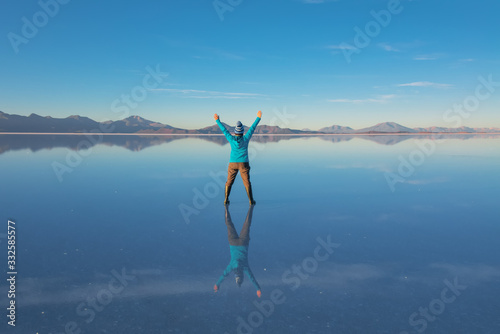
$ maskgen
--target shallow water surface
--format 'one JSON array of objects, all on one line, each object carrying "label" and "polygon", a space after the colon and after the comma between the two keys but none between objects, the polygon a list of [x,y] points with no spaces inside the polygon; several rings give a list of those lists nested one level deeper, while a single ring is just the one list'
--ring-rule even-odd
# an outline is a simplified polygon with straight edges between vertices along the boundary
[{"label": "shallow water surface", "polygon": [[[239,288],[230,273],[215,294],[213,287],[231,260],[223,192],[230,147],[222,136],[187,137],[179,136],[40,136],[0,135],[0,223],[0,247],[4,249],[2,268],[7,273],[7,219],[16,221],[16,294],[17,316],[15,329],[6,324],[7,282],[1,281],[2,333],[423,333],[500,333],[500,267],[499,260],[500,136],[331,136],[315,137],[255,136],[251,145],[251,179],[257,204],[252,210],[248,247],[248,264],[263,293],[260,299],[247,275]],[[232,190],[229,213],[238,234],[248,216],[249,204],[239,175]]]}]

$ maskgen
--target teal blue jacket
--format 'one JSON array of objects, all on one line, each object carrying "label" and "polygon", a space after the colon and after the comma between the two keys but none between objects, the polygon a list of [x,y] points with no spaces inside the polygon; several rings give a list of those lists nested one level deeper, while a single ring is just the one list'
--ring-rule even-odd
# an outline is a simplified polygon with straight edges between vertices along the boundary
[{"label": "teal blue jacket", "polygon": [[255,121],[244,136],[233,136],[218,119],[216,121],[219,127],[229,142],[231,146],[231,153],[229,162],[249,162],[248,153],[248,148],[249,142],[261,118],[257,117]]},{"label": "teal blue jacket", "polygon": [[249,266],[248,259],[248,246],[230,246],[231,259],[229,264],[220,277],[216,284],[218,288],[225,278],[233,271],[240,269],[244,272],[253,284],[257,290],[260,290],[260,287],[251,270]]}]

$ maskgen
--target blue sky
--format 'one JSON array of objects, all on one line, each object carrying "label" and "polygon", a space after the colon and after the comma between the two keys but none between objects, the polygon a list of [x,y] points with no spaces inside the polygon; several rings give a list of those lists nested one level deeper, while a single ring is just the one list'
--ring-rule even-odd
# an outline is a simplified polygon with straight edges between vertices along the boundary
[{"label": "blue sky", "polygon": [[[489,90],[479,87],[482,98],[474,105],[479,76],[500,83],[500,45],[498,41],[500,2],[491,0],[471,1],[443,0],[401,0],[399,6],[391,1],[251,0],[219,0],[227,11],[216,10],[213,1],[190,0],[176,1],[71,1],[54,7],[55,0],[41,0],[53,11],[52,16],[41,14],[42,8],[38,1],[9,1],[0,13],[0,110],[8,113],[26,115],[31,113],[61,117],[78,114],[100,121],[135,115],[183,128],[197,128],[213,124],[213,113],[218,112],[224,122],[251,124],[258,110],[264,111],[263,124],[269,124],[277,111],[293,115],[288,121],[274,124],[288,127],[316,129],[335,124],[359,128],[386,121],[394,121],[410,127],[445,126],[500,127],[500,85]],[[368,42],[356,43],[356,26],[365,34],[367,25],[372,28]],[[448,111],[454,104],[470,103],[468,112]],[[382,25],[376,21],[372,13],[389,13]],[[24,16],[30,24],[38,22],[38,32],[26,30]],[[148,69],[160,69],[161,75],[148,78]],[[126,102],[123,95],[136,96]]]}]

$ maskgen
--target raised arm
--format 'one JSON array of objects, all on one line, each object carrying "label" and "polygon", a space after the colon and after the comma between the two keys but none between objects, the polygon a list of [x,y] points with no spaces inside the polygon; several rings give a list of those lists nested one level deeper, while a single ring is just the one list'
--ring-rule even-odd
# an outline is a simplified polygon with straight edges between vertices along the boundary
[{"label": "raised arm", "polygon": [[244,270],[250,280],[257,290],[257,294],[260,299],[261,296],[261,289],[259,284],[258,283],[251,270],[249,267],[245,267]]},{"label": "raised arm", "polygon": [[220,277],[216,284],[214,286],[214,291],[217,292],[221,284],[228,275],[232,270],[231,264],[229,264],[223,273]]},{"label": "raised arm", "polygon": [[214,114],[214,118],[216,121],[216,122],[221,130],[223,134],[224,134],[228,141],[230,141],[232,137],[230,133],[220,121],[218,114]]},{"label": "raised arm", "polygon": [[260,121],[262,116],[262,112],[260,110],[257,114],[257,118],[250,128],[249,129],[245,135],[245,137],[248,141],[252,136],[253,134],[256,129],[256,128]]}]

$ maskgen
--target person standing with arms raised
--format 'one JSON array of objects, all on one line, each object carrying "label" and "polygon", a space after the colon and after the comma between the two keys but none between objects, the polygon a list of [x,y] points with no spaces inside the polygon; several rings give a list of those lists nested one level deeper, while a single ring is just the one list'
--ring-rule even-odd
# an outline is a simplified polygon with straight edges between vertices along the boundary
[{"label": "person standing with arms raised", "polygon": [[260,110],[257,114],[257,118],[244,136],[244,128],[242,123],[238,121],[234,130],[234,136],[230,133],[220,121],[219,115],[215,114],[214,118],[219,127],[231,145],[231,152],[228,170],[228,176],[225,188],[225,196],[224,205],[228,205],[230,203],[229,198],[230,192],[238,171],[239,171],[242,179],[249,199],[250,205],[255,205],[256,203],[254,199],[250,179],[250,168],[248,154],[248,148],[249,142],[254,132],[262,117],[262,113]]}]

